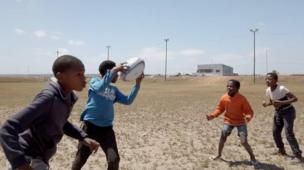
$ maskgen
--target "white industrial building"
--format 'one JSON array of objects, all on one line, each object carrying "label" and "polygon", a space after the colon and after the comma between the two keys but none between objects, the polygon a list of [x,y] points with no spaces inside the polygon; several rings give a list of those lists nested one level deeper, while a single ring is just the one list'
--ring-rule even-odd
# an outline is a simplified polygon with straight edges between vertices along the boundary
[{"label": "white industrial building", "polygon": [[197,75],[208,76],[232,76],[234,75],[233,70],[233,68],[229,66],[222,64],[204,64],[202,65],[198,65],[197,70]]}]

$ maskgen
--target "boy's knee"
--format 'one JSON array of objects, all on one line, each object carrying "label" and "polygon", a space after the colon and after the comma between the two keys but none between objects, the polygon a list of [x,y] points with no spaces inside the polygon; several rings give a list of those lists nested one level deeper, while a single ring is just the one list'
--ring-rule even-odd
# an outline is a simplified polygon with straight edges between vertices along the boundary
[{"label": "boy's knee", "polygon": [[228,139],[227,138],[229,135],[222,133],[220,140],[223,142],[224,142]]},{"label": "boy's knee", "polygon": [[234,127],[235,126],[227,125],[225,124],[222,130],[222,136],[226,141],[227,138],[231,133]]},{"label": "boy's knee", "polygon": [[222,139],[224,140],[228,139],[227,138],[231,133],[231,132],[223,130],[221,136]]},{"label": "boy's knee", "polygon": [[273,129],[272,132],[273,136],[276,136],[281,134],[279,130],[275,129]]},{"label": "boy's knee", "polygon": [[40,159],[32,159],[31,162],[31,167],[34,169],[44,170],[48,170],[49,168],[49,167],[45,162]]},{"label": "boy's knee", "polygon": [[114,149],[111,148],[107,150],[107,159],[109,164],[118,164],[120,160],[120,158],[118,154],[119,153],[116,153]]},{"label": "boy's knee", "polygon": [[293,140],[295,137],[294,133],[291,129],[291,131],[286,130],[285,132],[286,134],[286,138],[289,140]]},{"label": "boy's knee", "polygon": [[246,135],[242,134],[240,136],[240,143],[243,145],[247,144],[247,139]]},{"label": "boy's knee", "polygon": [[115,156],[108,158],[109,165],[110,164],[118,164],[120,161],[120,157],[118,156],[113,157]]}]

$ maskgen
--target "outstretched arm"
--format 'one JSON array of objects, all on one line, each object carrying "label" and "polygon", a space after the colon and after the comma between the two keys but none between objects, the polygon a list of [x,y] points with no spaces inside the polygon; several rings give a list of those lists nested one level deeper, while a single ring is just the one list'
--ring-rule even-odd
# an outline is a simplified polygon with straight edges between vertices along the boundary
[{"label": "outstretched arm", "polygon": [[246,122],[246,123],[250,122],[253,117],[254,113],[251,106],[250,105],[247,99],[245,97],[243,107],[244,117],[244,118]]},{"label": "outstretched arm", "polygon": [[206,117],[208,121],[213,119],[217,117],[222,114],[225,110],[225,107],[223,99],[221,97],[221,99],[214,112],[209,115],[206,115]]},{"label": "outstretched arm", "polygon": [[117,89],[116,90],[116,101],[123,104],[128,105],[129,105],[133,102],[137,95],[140,88],[141,83],[144,77],[144,74],[143,74],[137,78],[136,81],[136,85],[134,86],[133,87],[129,95],[127,96],[122,93]]},{"label": "outstretched arm", "polygon": [[86,133],[76,126],[75,126],[68,121],[64,126],[63,129],[64,133],[69,136],[75,139],[77,139],[85,145],[89,147],[91,151],[96,152],[98,150],[99,144],[99,143],[92,139],[88,138],[88,135]]},{"label": "outstretched arm", "polygon": [[133,102],[137,95],[140,88],[140,86],[138,85],[134,85],[129,95],[127,96],[125,95],[116,88],[116,97],[115,102],[122,103],[120,104],[130,105],[132,102],[133,104]]}]

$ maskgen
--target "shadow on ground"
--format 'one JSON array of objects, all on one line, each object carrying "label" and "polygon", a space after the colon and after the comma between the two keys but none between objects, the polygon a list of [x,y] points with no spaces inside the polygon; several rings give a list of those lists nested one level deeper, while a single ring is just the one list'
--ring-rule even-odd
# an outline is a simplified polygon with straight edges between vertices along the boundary
[{"label": "shadow on ground", "polygon": [[253,164],[249,161],[246,160],[242,161],[232,161],[222,160],[229,164],[230,167],[245,165],[250,166],[254,166],[254,169],[261,170],[284,170],[284,168],[276,166],[277,165],[267,163],[259,162],[257,164]]}]

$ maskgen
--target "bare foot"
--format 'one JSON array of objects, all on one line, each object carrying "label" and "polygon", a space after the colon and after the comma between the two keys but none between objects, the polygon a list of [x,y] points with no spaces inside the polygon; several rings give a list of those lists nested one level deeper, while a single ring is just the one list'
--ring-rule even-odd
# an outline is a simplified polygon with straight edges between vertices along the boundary
[{"label": "bare foot", "polygon": [[304,163],[304,157],[303,157],[299,154],[300,155],[296,155],[295,157],[300,163]]},{"label": "bare foot", "polygon": [[221,159],[221,155],[216,155],[218,156],[213,156],[209,158],[212,160],[220,160]]}]

